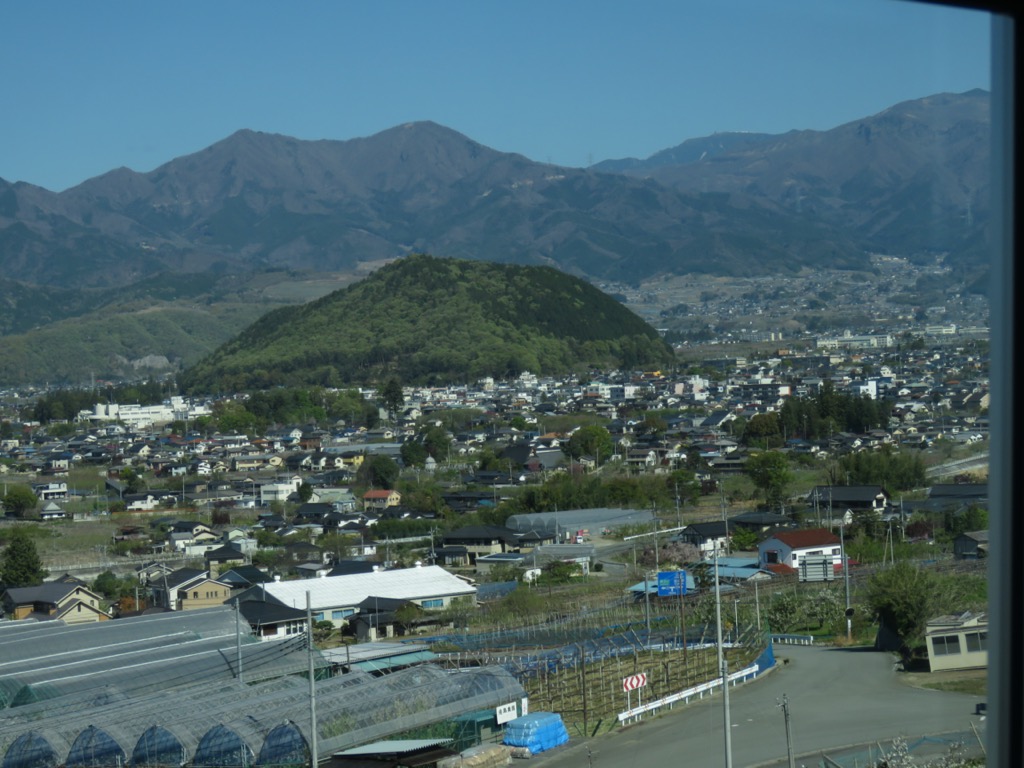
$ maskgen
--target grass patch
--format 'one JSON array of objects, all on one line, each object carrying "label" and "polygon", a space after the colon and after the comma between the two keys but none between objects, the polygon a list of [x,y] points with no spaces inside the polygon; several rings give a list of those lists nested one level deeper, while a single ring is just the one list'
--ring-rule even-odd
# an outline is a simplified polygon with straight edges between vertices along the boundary
[{"label": "grass patch", "polygon": [[976,670],[961,670],[934,672],[906,672],[901,678],[909,685],[943,692],[960,693],[978,696],[984,698],[987,694],[987,671],[982,669]]},{"label": "grass patch", "polygon": [[987,694],[987,677],[983,677],[944,681],[938,681],[931,683],[923,683],[920,687],[946,692],[963,693],[985,697]]}]

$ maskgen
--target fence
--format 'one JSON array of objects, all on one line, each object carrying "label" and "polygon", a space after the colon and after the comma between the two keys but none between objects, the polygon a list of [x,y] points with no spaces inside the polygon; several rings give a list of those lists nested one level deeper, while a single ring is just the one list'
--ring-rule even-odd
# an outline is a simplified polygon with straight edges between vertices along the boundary
[{"label": "fence", "polygon": [[[703,698],[704,694],[711,694],[722,685],[722,678],[716,678],[679,692],[619,713],[617,717],[618,721],[623,724],[640,719],[641,715],[648,712],[656,711],[666,705],[671,709],[673,704],[680,701],[687,703],[694,697]],[[759,671],[759,666],[755,664],[727,676],[728,682],[734,685],[738,682],[744,682],[748,679],[756,676]]]},{"label": "fence", "polygon": [[787,634],[772,634],[770,637],[772,644],[805,645],[813,645],[815,638],[811,635]]},{"label": "fence", "polygon": [[[900,765],[929,765],[962,764],[958,762],[944,762],[949,758],[968,760],[984,758],[983,733],[975,730],[968,730],[948,733],[890,740],[823,752],[808,753],[797,757],[795,763],[803,768],[876,768],[887,760]],[[788,764],[786,758],[759,765],[755,768],[781,768]]]}]

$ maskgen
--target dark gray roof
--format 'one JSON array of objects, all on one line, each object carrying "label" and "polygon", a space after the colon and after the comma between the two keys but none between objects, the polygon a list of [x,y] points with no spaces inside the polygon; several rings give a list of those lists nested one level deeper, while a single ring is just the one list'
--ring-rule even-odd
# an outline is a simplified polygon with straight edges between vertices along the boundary
[{"label": "dark gray roof", "polygon": [[444,534],[443,539],[446,543],[473,540],[497,540],[517,545],[518,541],[512,529],[496,526],[476,525],[478,526],[466,526]]},{"label": "dark gray roof", "polygon": [[963,501],[978,500],[988,500],[988,483],[965,483],[963,484],[935,484],[928,490],[928,498],[933,499],[943,499]]},{"label": "dark gray roof", "polygon": [[768,511],[761,511],[753,510],[744,512],[729,518],[730,523],[737,525],[769,526],[776,525],[789,525],[792,521],[787,516]]},{"label": "dark gray roof", "polygon": [[46,582],[40,585],[28,587],[13,587],[6,590],[8,601],[22,605],[35,602],[48,603],[55,603],[62,599],[79,586],[73,583],[57,582]]},{"label": "dark gray roof", "polygon": [[236,566],[218,576],[218,581],[229,584],[233,587],[247,587],[251,585],[271,581],[272,577],[255,566],[247,564]]},{"label": "dark gray roof", "polygon": [[857,486],[816,486],[808,496],[808,501],[812,502],[816,497],[819,503],[831,503],[835,505],[846,503],[862,503],[874,501],[879,495],[889,496],[882,486],[876,485],[859,485]]},{"label": "dark gray roof", "polygon": [[716,537],[721,537],[726,535],[733,530],[734,525],[731,521],[725,522],[717,519],[717,521],[699,522],[688,525],[681,533],[681,538],[687,539],[689,535],[703,538]]},{"label": "dark gray roof", "polygon": [[345,575],[359,573],[370,573],[379,565],[371,561],[349,560],[338,560],[334,564],[327,576],[332,576]]},{"label": "dark gray roof", "polygon": [[249,599],[239,602],[239,610],[242,616],[249,625],[255,627],[307,619],[305,610],[290,607],[273,602],[266,602],[254,599]]},{"label": "dark gray roof", "polygon": [[207,576],[208,572],[202,569],[188,568],[181,568],[167,575],[166,578],[161,577],[156,580],[156,586],[165,586],[169,589],[173,589],[183,584],[190,582],[199,578]]}]

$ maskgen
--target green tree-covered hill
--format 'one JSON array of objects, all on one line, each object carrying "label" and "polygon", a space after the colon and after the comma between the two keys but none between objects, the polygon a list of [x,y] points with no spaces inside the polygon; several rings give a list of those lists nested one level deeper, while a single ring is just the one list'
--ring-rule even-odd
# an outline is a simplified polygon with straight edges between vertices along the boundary
[{"label": "green tree-covered hill", "polygon": [[183,385],[190,391],[231,391],[301,384],[333,385],[378,381],[393,374],[405,381],[426,383],[512,375],[525,371],[552,375],[592,366],[640,367],[669,365],[673,352],[644,321],[590,284],[549,267],[528,267],[412,255],[384,267],[365,280],[310,303],[272,311],[184,374]]}]

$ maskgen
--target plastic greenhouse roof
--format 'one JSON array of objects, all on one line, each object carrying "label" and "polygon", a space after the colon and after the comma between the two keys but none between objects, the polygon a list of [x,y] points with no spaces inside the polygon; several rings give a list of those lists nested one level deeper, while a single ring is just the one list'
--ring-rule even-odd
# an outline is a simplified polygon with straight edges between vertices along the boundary
[{"label": "plastic greenhouse roof", "polygon": [[44,621],[36,621],[28,619],[26,620],[6,620],[0,621],[0,637],[7,639],[15,637],[19,633],[39,631],[47,631],[67,626],[64,621],[59,619]]},{"label": "plastic greenhouse roof", "polygon": [[[112,656],[99,661],[48,670],[44,668],[28,674],[2,679],[7,707],[15,707],[51,699],[59,699],[69,694],[85,694],[94,698],[108,687],[125,694],[137,694],[192,685],[200,681],[210,685],[233,680],[236,674],[238,650],[234,638],[211,638],[124,656]],[[281,640],[261,642],[248,635],[241,646],[242,678],[249,682],[306,671],[308,665],[304,635]],[[321,658],[316,666],[326,666]]]},{"label": "plastic greenhouse roof", "polygon": [[[159,648],[200,641],[200,636],[190,631],[175,634],[143,639],[119,644],[116,655],[112,653],[110,647],[85,647],[73,652],[56,653],[46,658],[37,657],[9,662],[0,664],[0,679],[34,673],[43,670],[89,665],[94,665],[101,668],[105,660],[128,657],[135,653],[156,654]],[[223,638],[214,637],[205,642],[223,642]]]},{"label": "plastic greenhouse roof", "polygon": [[3,655],[0,665],[0,675],[4,674],[8,665],[35,659],[44,664],[57,655],[67,653],[80,653],[85,649],[105,649],[104,653],[116,653],[127,643],[163,636],[189,632],[201,637],[215,637],[234,636],[236,632],[235,611],[230,607],[224,606],[201,610],[173,612],[84,624],[59,626],[47,631],[20,631],[11,636],[4,632]]},{"label": "plastic greenhouse roof", "polygon": [[[21,719],[17,708],[0,725],[0,744],[10,744],[2,768],[53,768],[33,759],[31,749],[9,754],[17,739],[31,732],[48,742],[63,762],[78,737],[91,726],[104,732],[97,742],[110,752],[111,740],[128,755],[152,753],[154,732],[159,734],[162,745],[183,760],[231,762],[245,752],[247,761],[254,754],[294,756],[303,746],[294,732],[277,731],[272,742],[266,739],[283,723],[290,722],[308,743],[309,705],[307,680],[291,677],[247,686],[230,681],[222,685],[203,683],[178,691],[159,691],[108,704],[70,710],[60,707],[36,712],[31,719]],[[320,756],[417,727],[516,700],[525,695],[522,688],[504,668],[494,667],[451,673],[429,665],[398,671],[378,679],[360,671],[316,682]],[[196,755],[201,743],[211,747],[213,757]]]}]

